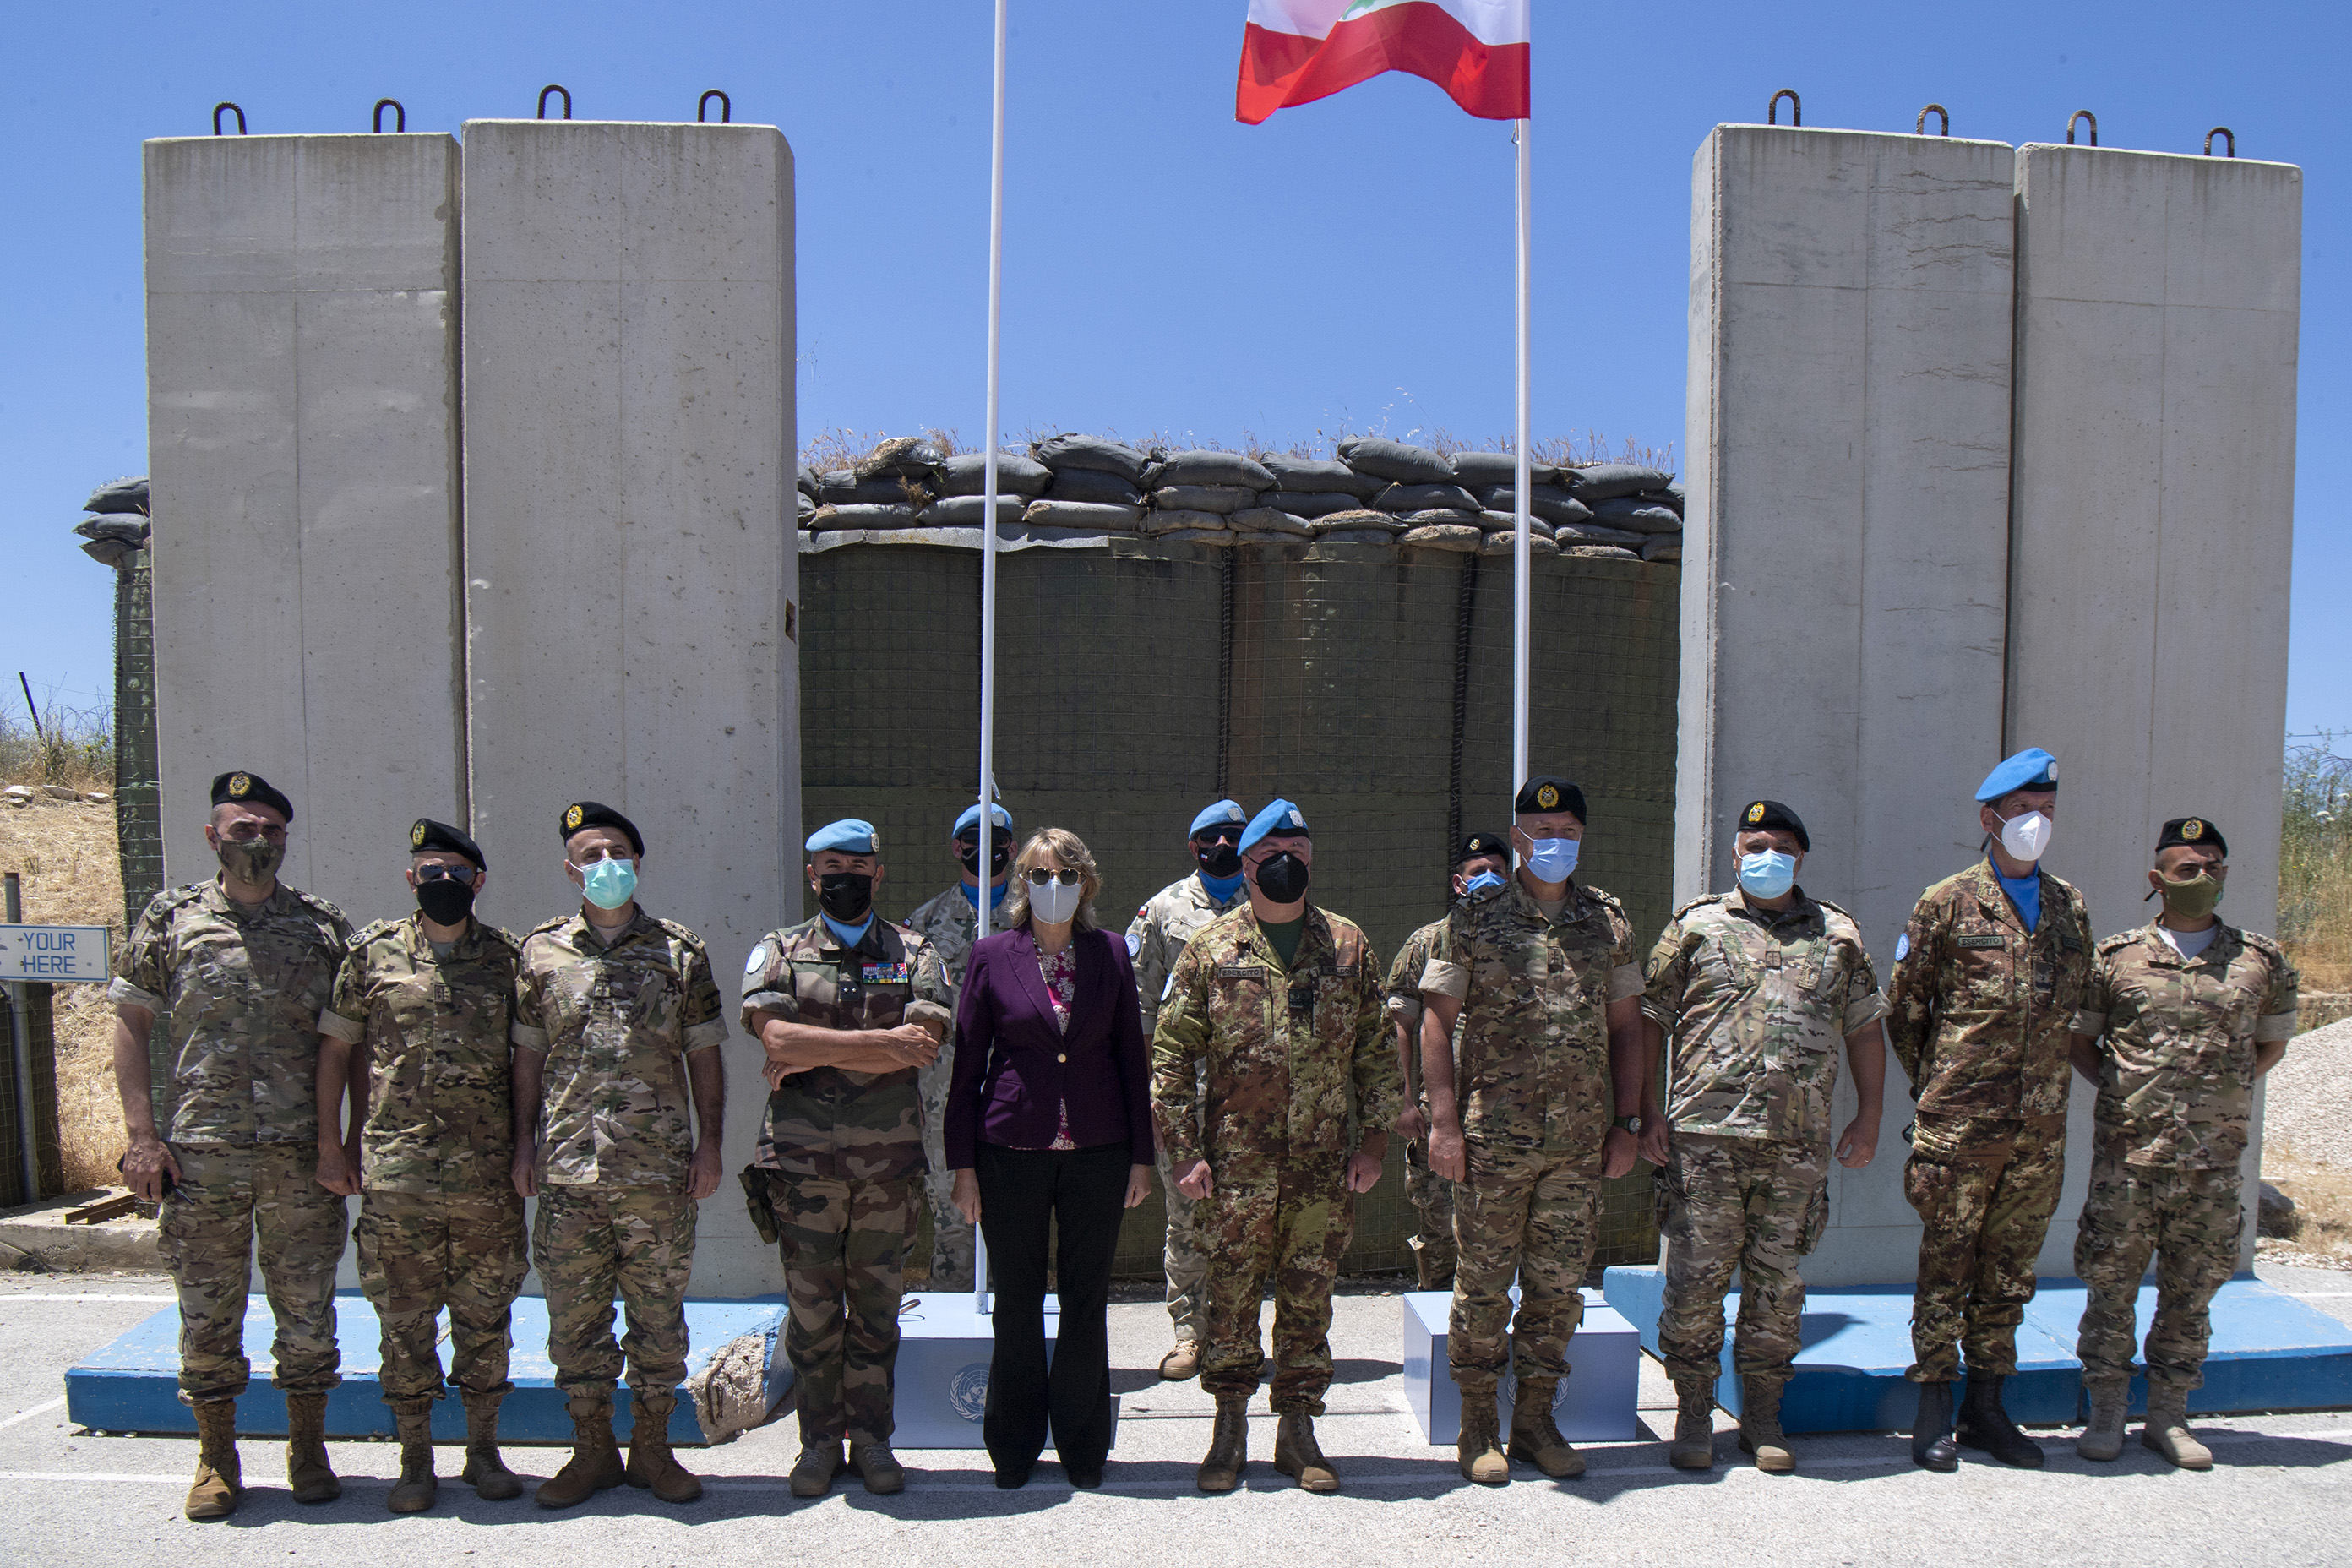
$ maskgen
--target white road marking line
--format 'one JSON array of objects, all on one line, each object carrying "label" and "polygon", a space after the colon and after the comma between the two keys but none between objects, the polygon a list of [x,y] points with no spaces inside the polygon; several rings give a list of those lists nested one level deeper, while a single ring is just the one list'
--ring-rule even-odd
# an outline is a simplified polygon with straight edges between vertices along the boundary
[{"label": "white road marking line", "polygon": [[61,1407],[67,1404],[67,1396],[61,1395],[40,1405],[28,1408],[5,1419],[0,1419],[0,1428],[5,1428]]}]

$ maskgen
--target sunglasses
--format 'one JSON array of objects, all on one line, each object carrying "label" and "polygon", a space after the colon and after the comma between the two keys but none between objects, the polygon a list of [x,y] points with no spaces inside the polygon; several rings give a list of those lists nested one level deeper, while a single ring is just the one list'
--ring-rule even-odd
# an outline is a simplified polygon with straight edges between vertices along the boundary
[{"label": "sunglasses", "polygon": [[473,887],[479,873],[472,865],[453,865],[436,863],[420,866],[415,868],[416,882],[421,885],[443,879],[451,879],[462,886]]},{"label": "sunglasses", "polygon": [[1242,830],[1236,826],[1225,826],[1206,830],[1192,836],[1192,842],[1204,845],[1213,843],[1237,845]]},{"label": "sunglasses", "polygon": [[1075,868],[1063,868],[1058,871],[1041,867],[1029,869],[1025,875],[1030,884],[1041,888],[1057,880],[1065,886],[1075,886],[1082,880],[1082,873]]},{"label": "sunglasses", "polygon": [[248,821],[234,825],[221,836],[229,842],[248,843],[258,841],[284,843],[289,836],[287,828],[280,826],[258,824]]}]

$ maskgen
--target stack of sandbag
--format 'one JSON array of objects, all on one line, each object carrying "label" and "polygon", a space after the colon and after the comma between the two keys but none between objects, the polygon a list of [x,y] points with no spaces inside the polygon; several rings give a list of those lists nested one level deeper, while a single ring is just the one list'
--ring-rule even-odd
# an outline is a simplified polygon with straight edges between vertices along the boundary
[{"label": "stack of sandbag", "polygon": [[1308,521],[1268,502],[1280,488],[1275,472],[1244,454],[1198,447],[1162,454],[1147,472],[1152,510],[1146,526],[1150,532],[1171,542],[1218,544],[1250,540],[1307,539],[1311,531]]},{"label": "stack of sandbag", "polygon": [[938,471],[946,459],[939,446],[917,437],[899,437],[883,441],[851,468],[815,475],[817,506],[803,521],[812,531],[852,529],[902,529],[915,526],[919,514],[931,504]]},{"label": "stack of sandbag", "polygon": [[1682,488],[1669,472],[1631,464],[1596,464],[1563,470],[1563,479],[1570,493],[1592,513],[1589,530],[1609,537],[1593,541],[1614,545],[1644,560],[1680,561],[1684,502]]},{"label": "stack of sandbag", "polygon": [[1033,528],[1067,529],[1090,533],[1139,533],[1144,530],[1148,501],[1142,481],[1153,460],[1151,455],[1113,438],[1066,432],[1033,444],[1031,456],[1050,476],[1039,496],[1025,505],[1021,521]]},{"label": "stack of sandbag", "polygon": [[[919,517],[925,526],[979,528],[985,513],[985,453],[972,452],[947,458],[937,471],[934,483],[936,498]],[[998,453],[996,522],[1004,526],[1020,522],[1026,508],[1047,489],[1054,477],[1052,471],[1028,455],[1002,449]]]},{"label": "stack of sandbag", "polygon": [[140,477],[116,480],[98,488],[85,502],[86,516],[72,531],[84,539],[83,552],[110,568],[120,568],[129,563],[135,552],[147,547],[151,538],[148,479]]}]

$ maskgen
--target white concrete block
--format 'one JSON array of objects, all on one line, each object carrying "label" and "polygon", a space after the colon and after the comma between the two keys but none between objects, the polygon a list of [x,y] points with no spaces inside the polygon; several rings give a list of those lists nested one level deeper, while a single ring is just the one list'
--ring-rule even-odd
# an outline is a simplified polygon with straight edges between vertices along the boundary
[{"label": "white concrete block", "polygon": [[[1624,1441],[1636,1437],[1641,1336],[1638,1327],[1609,1306],[1601,1289],[1584,1289],[1585,1312],[1569,1344],[1570,1375],[1560,1380],[1552,1400],[1555,1421],[1563,1436],[1573,1442]],[[1447,1363],[1452,1295],[1442,1290],[1402,1294],[1401,1362],[1409,1411],[1427,1441],[1433,1446],[1451,1447],[1459,1439],[1462,1398]],[[1500,1428],[1507,1435],[1515,1405],[1517,1378],[1507,1370],[1497,1388]]]},{"label": "white concrete block", "polygon": [[[575,897],[562,876],[558,812],[571,798],[593,797],[628,813],[647,836],[641,902],[698,931],[709,946],[732,1015],[744,958],[761,933],[800,914],[798,689],[788,607],[797,596],[793,547],[793,190],[791,150],[772,126],[494,121],[468,122],[464,245],[467,671],[475,829],[490,856],[513,868],[486,895],[487,912],[519,931],[570,909]],[[727,1184],[703,1208],[692,1290],[704,1297],[774,1291],[781,1278],[774,1249],[758,1243],[731,1174],[750,1160],[765,1097],[756,1048],[738,1035],[728,1042]]]}]

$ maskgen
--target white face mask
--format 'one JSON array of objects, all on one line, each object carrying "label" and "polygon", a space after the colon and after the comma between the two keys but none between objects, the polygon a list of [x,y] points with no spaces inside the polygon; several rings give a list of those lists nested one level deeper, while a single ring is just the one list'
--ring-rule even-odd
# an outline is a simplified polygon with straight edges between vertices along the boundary
[{"label": "white face mask", "polygon": [[2052,819],[2039,811],[2026,813],[2003,824],[2000,836],[2002,847],[2012,858],[2028,863],[2037,863],[2048,845],[2053,826]]},{"label": "white face mask", "polygon": [[1057,879],[1040,886],[1032,882],[1028,893],[1033,918],[1044,923],[1059,924],[1070,921],[1078,910],[1084,892],[1083,880],[1066,884]]}]

